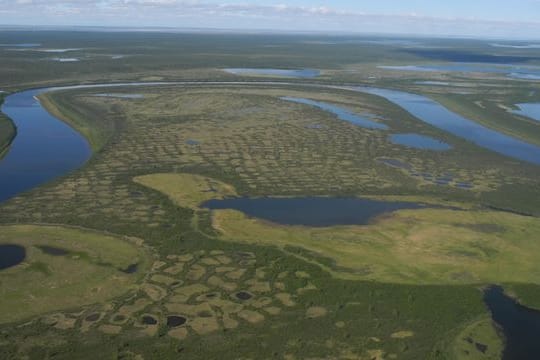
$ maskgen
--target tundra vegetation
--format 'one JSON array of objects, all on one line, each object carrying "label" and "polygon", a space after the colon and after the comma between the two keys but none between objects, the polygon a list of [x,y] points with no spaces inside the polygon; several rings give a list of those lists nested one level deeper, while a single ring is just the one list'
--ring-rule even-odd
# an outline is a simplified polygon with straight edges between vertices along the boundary
[{"label": "tundra vegetation", "polygon": [[[50,112],[75,128],[88,139],[94,152],[92,159],[78,170],[0,204],[0,243],[24,246],[27,255],[21,263],[0,271],[0,358],[92,359],[250,358],[441,359],[499,359],[504,345],[481,298],[483,286],[498,283],[528,306],[540,307],[538,235],[540,231],[540,168],[487,151],[426,124],[380,97],[342,90],[304,85],[308,82],[339,85],[346,82],[404,89],[432,97],[457,112],[494,129],[537,144],[540,124],[506,110],[514,103],[538,101],[538,94],[531,83],[502,79],[500,74],[400,73],[377,68],[377,61],[427,61],[414,54],[382,45],[319,44],[312,37],[255,37],[231,35],[224,40],[211,35],[144,34],[139,37],[128,35],[14,33],[9,38],[44,43],[49,47],[74,47],[81,62],[65,63],[47,61],[44,54],[24,50],[26,62],[21,63],[22,52],[1,50],[0,87],[13,91],[33,86],[86,82],[202,80],[199,84],[116,87],[113,93],[138,96],[102,96],[104,89],[75,89],[45,93],[39,100]],[[235,197],[300,197],[304,196],[352,197],[419,202],[430,206],[415,210],[402,210],[376,218],[367,225],[312,227],[273,224],[233,210],[210,210],[201,205],[208,200]],[[323,71],[316,79],[282,79],[290,84],[275,84],[271,79],[227,74],[221,67],[317,68]],[[286,101],[284,96],[328,103],[387,126],[390,130],[362,128],[317,107]],[[393,133],[418,133],[452,145],[449,151],[430,151],[395,145],[388,138]],[[427,80],[457,84],[448,88],[417,83]],[[244,84],[206,84],[202,81],[252,81]],[[467,43],[467,51],[486,51],[484,45]]]}]

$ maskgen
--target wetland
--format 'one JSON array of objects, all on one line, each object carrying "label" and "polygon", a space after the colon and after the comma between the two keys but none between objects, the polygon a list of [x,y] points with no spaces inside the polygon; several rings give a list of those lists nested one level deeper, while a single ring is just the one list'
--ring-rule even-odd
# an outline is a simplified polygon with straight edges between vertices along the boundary
[{"label": "wetland", "polygon": [[[535,349],[517,341],[532,342],[513,322],[537,321],[534,314],[507,302],[502,290],[477,291],[481,284],[501,284],[526,307],[538,304],[539,207],[537,150],[524,145],[520,133],[534,134],[537,121],[510,114],[511,105],[540,102],[531,81],[514,80],[502,83],[509,69],[498,74],[447,72],[394,73],[376,66],[421,62],[416,56],[435,56],[398,49],[437,45],[456,46],[457,41],[355,39],[236,35],[226,36],[173,34],[101,35],[81,33],[46,35],[35,32],[0,34],[0,44],[41,43],[44,49],[76,49],[79,62],[45,61],[51,53],[1,50],[0,86],[8,92],[4,109],[20,130],[0,163],[0,246],[17,246],[20,257],[9,255],[0,272],[0,310],[0,332],[0,357],[39,359],[44,355],[61,359],[122,357],[128,359],[233,358],[480,359],[516,358],[515,348]],[[526,60],[517,48],[497,48],[503,57]],[[48,131],[59,127],[75,133],[77,141]],[[464,41],[470,49],[461,53],[482,53],[482,46]],[[392,64],[379,64],[381,58],[392,59]],[[111,54],[124,54],[111,64]],[[222,69],[243,69],[234,75]],[[42,168],[32,161],[46,159]],[[483,143],[486,134],[495,145]]]}]

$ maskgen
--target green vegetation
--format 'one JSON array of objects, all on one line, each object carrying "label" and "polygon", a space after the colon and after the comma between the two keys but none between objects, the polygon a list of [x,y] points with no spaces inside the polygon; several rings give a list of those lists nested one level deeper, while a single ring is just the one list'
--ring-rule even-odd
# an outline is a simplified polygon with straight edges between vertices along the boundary
[{"label": "green vegetation", "polygon": [[[513,103],[538,100],[533,86],[495,74],[425,73],[398,73],[376,68],[382,64],[409,64],[433,62],[395,46],[346,42],[355,39],[326,37],[183,34],[52,32],[0,32],[0,43],[38,42],[47,48],[80,48],[68,55],[82,60],[70,63],[53,62],[47,52],[0,50],[0,89],[9,90],[73,83],[194,80],[201,84],[114,88],[114,93],[141,94],[142,98],[96,97],[109,90],[95,88],[52,92],[39,97],[49,111],[82,133],[90,142],[95,156],[81,169],[0,204],[0,242],[24,244],[29,255],[23,264],[0,272],[0,294],[18,294],[1,298],[0,308],[5,324],[0,325],[0,359],[94,359],[99,358],[140,359],[214,358],[499,359],[503,342],[491,323],[478,286],[496,281],[527,305],[539,307],[538,246],[534,241],[540,232],[540,169],[497,155],[433,128],[379,97],[304,84],[339,85],[350,83],[398,88],[435,97],[457,112],[496,129],[539,144],[537,125],[506,111]],[[197,207],[204,200],[233,196],[301,196],[305,195],[367,197],[414,200],[460,208],[402,211],[363,227],[306,228],[271,225],[232,211],[210,211]],[[253,83],[275,79],[230,75],[220,68],[240,67],[317,68],[324,73],[317,79],[286,79],[289,85]],[[302,97],[330,103],[390,125],[391,131],[366,130],[313,107],[279,100],[284,96]],[[428,152],[395,145],[387,140],[389,133],[419,133],[445,141],[454,147],[448,152]],[[477,41],[435,40],[429,46],[453,46],[472,52],[492,51]],[[68,254],[53,256],[44,252],[43,245],[68,250]],[[445,87],[416,85],[422,79],[452,83]],[[186,323],[175,326],[166,323],[169,316],[185,317]],[[204,81],[252,81],[252,84],[208,84]],[[121,272],[136,262],[139,266],[135,274]],[[401,168],[382,161],[395,159],[407,165]],[[501,49],[501,56],[518,51]],[[144,238],[144,245],[128,240]]]},{"label": "green vegetation", "polygon": [[180,206],[192,208],[196,208],[203,202],[212,199],[220,199],[237,195],[233,187],[227,184],[206,177],[190,174],[154,174],[150,175],[140,176],[134,179],[135,182],[164,193]]},{"label": "green vegetation", "polygon": [[[0,113],[0,159],[5,155],[12,141],[16,135],[16,128],[12,121],[4,115],[5,114]],[[0,94],[0,107],[2,106],[4,99],[3,94]]]},{"label": "green vegetation", "polygon": [[481,360],[497,360],[501,358],[503,349],[503,344],[492,321],[489,317],[482,317],[476,320],[464,328],[455,339],[452,345],[452,358],[458,360],[462,359]]},{"label": "green vegetation", "polygon": [[[4,310],[0,314],[0,323],[13,322],[34,317],[48,312],[81,306],[103,301],[122,295],[138,280],[148,267],[149,257],[146,250],[141,249],[141,240],[123,240],[112,236],[79,229],[54,226],[13,225],[0,227],[0,243],[5,243],[21,245],[26,249],[26,259],[20,265],[4,270],[0,273],[0,308]],[[126,274],[123,270],[136,263],[140,272],[135,274]]]},{"label": "green vegetation", "polygon": [[94,152],[98,151],[109,141],[111,136],[115,134],[115,126],[117,126],[117,122],[114,118],[108,117],[103,112],[99,112],[98,108],[93,109],[77,107],[70,103],[66,92],[54,93],[55,100],[51,102],[51,93],[40,94],[39,99],[42,105],[53,115],[77,129],[89,142],[91,147]]},{"label": "green vegetation", "polygon": [[[210,212],[191,207],[209,197],[242,194],[275,193],[279,195],[305,193],[340,193],[332,188],[337,182],[330,172],[319,172],[346,154],[361,154],[361,146],[390,148],[382,135],[370,131],[369,137],[379,141],[363,140],[363,130],[316,110],[278,100],[277,95],[304,95],[338,103],[351,96],[343,105],[362,112],[359,100],[364,98],[340,93],[286,89],[196,88],[164,87],[137,89],[144,99],[99,98],[91,95],[100,90],[51,93],[49,98],[66,97],[79,112],[106,114],[101,118],[84,118],[88,125],[116,121],[107,142],[84,168],[53,183],[17,197],[3,204],[0,216],[3,222],[39,222],[72,224],[142,238],[160,254],[144,281],[120,298],[71,311],[43,315],[24,330],[8,330],[9,345],[0,348],[6,358],[21,351],[31,357],[33,348],[57,354],[58,358],[84,358],[91,347],[93,357],[115,352],[130,356],[141,355],[146,358],[174,358],[179,348],[189,358],[236,357],[239,347],[248,356],[258,357],[275,353],[298,357],[335,355],[356,357],[397,355],[401,358],[438,358],[448,350],[435,346],[445,334],[486,313],[479,291],[473,287],[400,285],[344,280],[333,277],[321,268],[321,263],[335,273],[348,271],[301,248],[266,246],[254,242],[222,241],[212,226]],[[381,177],[381,181],[374,180],[375,172],[365,167],[367,156],[348,163],[348,171],[334,167],[335,175],[342,177],[356,193],[369,188],[376,196],[378,183],[409,184],[412,196],[433,185],[418,184],[400,171],[370,161]],[[334,143],[325,143],[324,132],[305,126],[319,122],[339,136]],[[247,291],[255,296],[252,303],[240,309],[233,295],[238,291]],[[166,318],[171,315],[187,316],[188,322],[178,328],[166,327]],[[368,96],[362,106],[382,116],[387,110]],[[182,296],[176,289],[196,285],[203,293]],[[147,314],[158,320],[158,326],[143,326],[140,319]],[[265,338],[268,348],[255,347],[253,338]],[[217,302],[209,302],[200,295],[218,292]],[[164,195],[141,184],[171,193],[177,203],[172,202]],[[242,261],[240,253],[253,253],[254,260]],[[220,263],[220,254],[233,260],[230,264]],[[312,151],[302,149],[320,137]],[[341,145],[341,134],[350,134],[351,139]],[[212,173],[218,180],[207,181],[202,175]],[[190,258],[182,267],[175,256]],[[317,150],[329,159],[312,158]],[[304,171],[314,171],[321,176],[310,181],[311,174]],[[278,121],[273,121],[278,110],[284,116]],[[479,190],[488,182],[479,177]],[[444,312],[428,306],[436,302]],[[396,147],[396,155],[408,152]],[[276,145],[268,144],[266,139],[275,139]],[[156,173],[167,174],[156,178],[150,175]],[[214,189],[215,193],[194,193]],[[223,331],[236,323],[238,327]],[[328,339],[328,328],[334,335]],[[199,346],[210,341],[212,346]]]},{"label": "green vegetation", "polygon": [[[422,210],[403,210],[367,226],[340,226],[317,229],[305,227],[282,226],[247,217],[242,213],[231,210],[213,210],[212,220],[214,228],[220,231],[227,241],[252,243],[269,246],[276,246],[285,251],[291,247],[299,247],[331,260],[330,266],[321,265],[338,277],[353,279],[373,280],[392,283],[427,284],[526,282],[535,282],[540,274],[534,269],[540,249],[535,239],[540,230],[540,221],[536,218],[492,211],[426,209]],[[158,174],[145,176],[144,181],[136,180],[142,184],[163,192],[180,205],[193,207],[213,197],[205,184],[212,183],[211,179],[185,174]],[[235,192],[221,183],[215,194],[217,199]]]}]

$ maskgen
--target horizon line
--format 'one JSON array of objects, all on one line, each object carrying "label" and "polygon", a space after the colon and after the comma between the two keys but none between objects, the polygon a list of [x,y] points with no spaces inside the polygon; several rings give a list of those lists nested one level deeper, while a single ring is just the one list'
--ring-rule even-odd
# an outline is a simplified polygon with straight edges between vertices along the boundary
[{"label": "horizon line", "polygon": [[310,30],[274,29],[263,28],[201,27],[150,26],[146,25],[139,26],[105,25],[83,25],[43,24],[39,25],[21,24],[0,24],[0,31],[11,31],[24,29],[33,30],[58,30],[67,29],[79,31],[98,32],[108,32],[105,30],[111,30],[111,32],[126,32],[183,33],[201,33],[216,34],[225,33],[243,35],[256,35],[260,34],[273,35],[299,35],[334,36],[364,36],[387,37],[419,38],[432,39],[481,40],[498,40],[522,42],[523,41],[540,41],[540,37],[534,37],[528,38],[507,36],[509,37],[498,36],[451,34],[445,34],[429,35],[421,33],[407,33],[381,32],[329,30],[325,31]]}]

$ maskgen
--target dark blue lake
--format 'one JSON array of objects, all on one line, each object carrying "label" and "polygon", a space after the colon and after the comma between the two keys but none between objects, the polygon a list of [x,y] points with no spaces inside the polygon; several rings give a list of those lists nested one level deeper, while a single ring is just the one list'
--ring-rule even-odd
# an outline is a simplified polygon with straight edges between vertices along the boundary
[{"label": "dark blue lake", "polygon": [[401,107],[419,119],[427,123],[452,134],[467,140],[481,147],[491,150],[500,154],[537,165],[540,165],[540,147],[520,140],[485,127],[471,120],[465,118],[449,110],[435,101],[424,96],[395,90],[377,88],[355,87],[354,90],[364,92],[383,97]]},{"label": "dark blue lake", "polygon": [[425,208],[423,204],[407,202],[383,201],[359,198],[301,197],[303,198],[234,198],[219,200],[211,200],[203,203],[202,207],[215,210],[220,209],[232,209],[240,211],[251,217],[259,218],[265,220],[284,225],[299,225],[315,227],[323,227],[339,225],[366,225],[377,216],[394,211],[404,209],[414,209]]},{"label": "dark blue lake", "polygon": [[255,75],[278,76],[284,77],[307,78],[312,78],[316,77],[320,75],[320,71],[313,69],[284,69],[262,68],[229,68],[223,70],[227,72],[236,75]]},{"label": "dark blue lake", "polygon": [[390,136],[391,143],[402,145],[408,147],[419,149],[439,151],[445,151],[451,149],[451,146],[439,140],[430,137],[417,134],[394,134]]},{"label": "dark blue lake", "polygon": [[1,111],[11,118],[17,127],[18,132],[7,155],[0,162],[0,202],[51,180],[81,166],[92,155],[88,142],[77,132],[68,125],[49,114],[34,97],[48,89],[39,89],[16,93],[7,97]]},{"label": "dark blue lake", "polygon": [[516,104],[516,106],[520,109],[518,110],[513,111],[513,113],[521,115],[532,119],[538,121],[540,121],[540,103],[524,103],[520,104]]},{"label": "dark blue lake", "polygon": [[287,97],[283,97],[280,99],[287,101],[308,105],[312,106],[331,113],[335,115],[340,119],[365,128],[372,129],[386,130],[389,127],[384,124],[371,120],[366,117],[359,115],[337,106],[327,103],[303,98]]},{"label": "dark blue lake", "polygon": [[484,300],[492,314],[492,318],[501,328],[506,340],[505,348],[503,354],[503,360],[535,360],[539,359],[540,349],[540,312],[523,306],[504,294],[503,288],[497,286],[493,286],[484,291]]},{"label": "dark blue lake", "polygon": [[10,244],[0,244],[0,270],[6,269],[12,267],[21,263],[26,257],[26,249],[22,246]]}]

